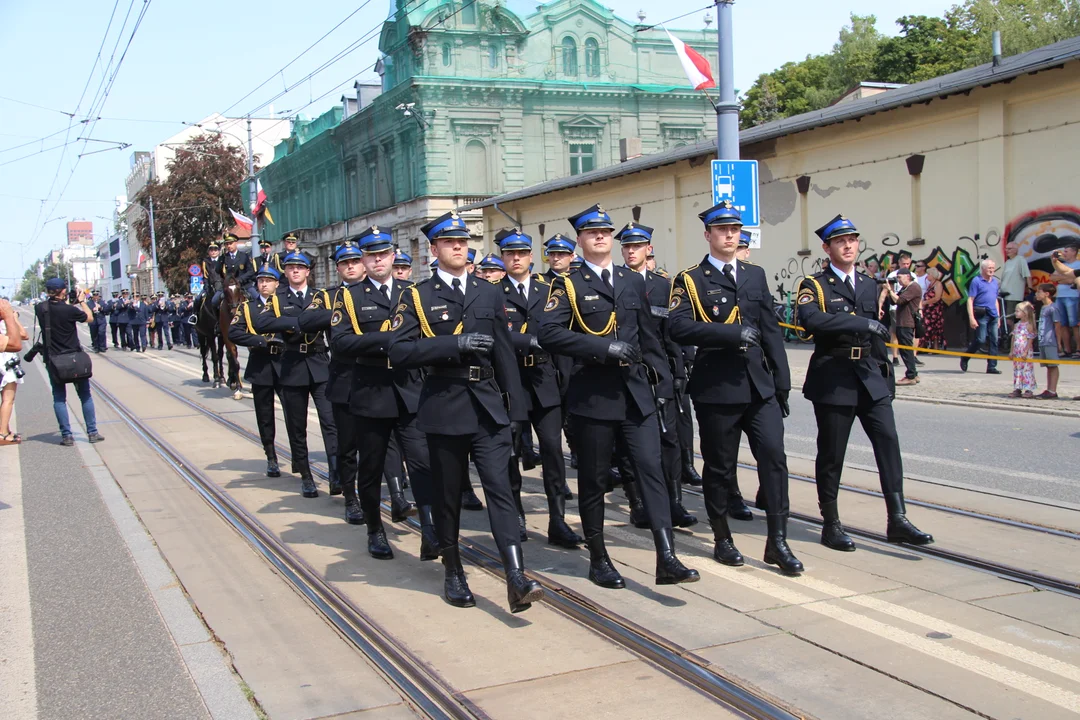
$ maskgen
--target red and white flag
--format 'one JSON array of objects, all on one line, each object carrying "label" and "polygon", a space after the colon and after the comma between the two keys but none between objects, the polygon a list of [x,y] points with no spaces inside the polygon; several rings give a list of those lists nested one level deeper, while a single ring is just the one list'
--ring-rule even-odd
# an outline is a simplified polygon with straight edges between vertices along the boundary
[{"label": "red and white flag", "polygon": [[253,220],[230,208],[230,212],[232,215],[235,222],[249,230],[251,230],[254,224]]},{"label": "red and white flag", "polygon": [[252,215],[257,218],[264,206],[267,198],[266,194],[261,184],[261,179],[256,179],[256,199],[251,209]]},{"label": "red and white flag", "polygon": [[141,250],[138,257],[137,267],[141,269],[147,258],[147,256]]},{"label": "red and white flag", "polygon": [[691,85],[696,90],[707,88],[715,87],[715,82],[712,75],[710,66],[706,58],[664,29],[668,35],[679,57],[681,63]]}]

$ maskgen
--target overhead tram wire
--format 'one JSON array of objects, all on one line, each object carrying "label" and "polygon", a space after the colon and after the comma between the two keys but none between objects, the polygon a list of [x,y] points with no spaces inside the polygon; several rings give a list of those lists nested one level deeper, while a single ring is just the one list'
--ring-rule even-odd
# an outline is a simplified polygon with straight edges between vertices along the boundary
[{"label": "overhead tram wire", "polygon": [[715,6],[711,4],[698,9],[692,10],[682,14],[650,25],[637,27],[635,28],[635,32],[640,32],[661,27],[662,27],[668,23],[675,21],[696,13],[711,9]]},{"label": "overhead tram wire", "polygon": [[73,118],[76,113],[69,113],[69,112],[32,103],[27,102],[4,96],[0,96],[0,100],[11,102],[22,105],[61,114]]}]

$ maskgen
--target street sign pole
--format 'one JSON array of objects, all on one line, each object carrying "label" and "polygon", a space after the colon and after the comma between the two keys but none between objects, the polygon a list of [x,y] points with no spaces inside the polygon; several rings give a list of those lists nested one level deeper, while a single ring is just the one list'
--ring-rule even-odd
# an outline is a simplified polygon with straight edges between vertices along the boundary
[{"label": "street sign pole", "polygon": [[154,218],[154,208],[152,196],[149,201],[149,216],[150,232],[152,247],[152,270],[151,275],[152,295],[156,296],[157,290],[158,261],[157,256],[156,234]]},{"label": "street sign pole", "polygon": [[718,80],[719,100],[717,104],[717,128],[718,160],[736,160],[740,158],[739,135],[739,105],[735,97],[734,76],[732,6],[735,0],[716,0],[718,40]]}]

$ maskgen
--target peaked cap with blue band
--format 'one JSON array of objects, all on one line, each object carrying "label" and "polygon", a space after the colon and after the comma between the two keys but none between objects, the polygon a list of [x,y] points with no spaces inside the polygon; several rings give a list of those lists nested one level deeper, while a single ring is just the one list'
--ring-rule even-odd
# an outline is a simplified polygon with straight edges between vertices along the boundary
[{"label": "peaked cap with blue band", "polygon": [[815,231],[818,236],[824,243],[828,243],[833,238],[845,235],[854,235],[858,236],[859,234],[853,223],[841,214],[839,214],[823,226]]},{"label": "peaked cap with blue band", "polygon": [[573,253],[576,248],[576,240],[568,238],[560,233],[555,234],[544,242],[544,246],[547,253],[556,252],[560,252]]},{"label": "peaked cap with blue band", "polygon": [[430,266],[431,269],[437,269],[439,266],[438,259],[436,258],[431,261]]},{"label": "peaked cap with blue band", "polygon": [[569,218],[569,221],[577,233],[587,229],[609,229],[614,230],[614,226],[610,216],[598,203],[588,209],[576,215]]},{"label": "peaked cap with blue band", "polygon": [[622,245],[631,244],[646,244],[652,242],[652,238],[653,228],[639,224],[634,222],[630,222],[615,235]]},{"label": "peaked cap with blue band", "polygon": [[363,253],[356,239],[353,238],[346,241],[335,250],[334,257],[335,263],[340,263],[346,260],[353,259],[358,259],[362,257]]},{"label": "peaked cap with blue band", "polygon": [[577,269],[583,267],[584,261],[582,257],[575,254],[574,258],[570,261],[570,269]]},{"label": "peaked cap with blue band", "polygon": [[467,254],[467,263],[474,264],[476,260],[476,256],[477,252],[474,248],[469,248]]},{"label": "peaked cap with blue band", "polygon": [[532,238],[528,235],[523,233],[520,228],[514,228],[501,230],[494,238],[501,251],[520,250],[531,250],[532,246]]},{"label": "peaked cap with blue band", "polygon": [[392,264],[395,266],[403,266],[412,267],[412,259],[410,255],[399,249],[395,253],[394,259]]},{"label": "peaked cap with blue band", "polygon": [[468,239],[470,235],[463,219],[454,212],[448,212],[424,225],[420,230],[430,242],[442,238],[461,238]]},{"label": "peaked cap with blue band", "polygon": [[480,261],[479,266],[480,268],[489,270],[494,269],[505,271],[505,265],[502,260],[492,253],[486,256]]},{"label": "peaked cap with blue band", "polygon": [[385,251],[393,248],[393,238],[390,229],[383,229],[376,225],[372,225],[351,239],[356,243],[361,251],[365,253],[376,253]]},{"label": "peaked cap with blue band", "polygon": [[311,264],[307,255],[300,251],[295,251],[287,254],[282,260],[282,265],[301,265],[310,269]]},{"label": "peaked cap with blue band", "polygon": [[743,225],[740,211],[732,205],[730,201],[724,200],[698,215],[706,227],[725,225]]},{"label": "peaked cap with blue band", "polygon": [[751,242],[751,235],[749,231],[745,230],[741,230],[739,239],[738,246],[743,247],[749,247]]},{"label": "peaked cap with blue band", "polygon": [[260,268],[256,274],[256,278],[264,277],[280,281],[281,277],[280,273],[269,263],[264,263]]}]

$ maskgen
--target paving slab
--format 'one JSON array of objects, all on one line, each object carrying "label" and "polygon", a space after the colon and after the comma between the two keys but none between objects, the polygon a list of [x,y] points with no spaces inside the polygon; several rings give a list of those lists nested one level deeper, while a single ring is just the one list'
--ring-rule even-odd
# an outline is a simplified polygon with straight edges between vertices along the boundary
[{"label": "paving slab", "polygon": [[1077,612],[1077,600],[1056,592],[1046,591],[1038,591],[1030,593],[977,600],[972,604],[992,610],[1005,616],[1025,621],[1032,624],[1050,629],[1072,638],[1080,638],[1080,612]]}]

